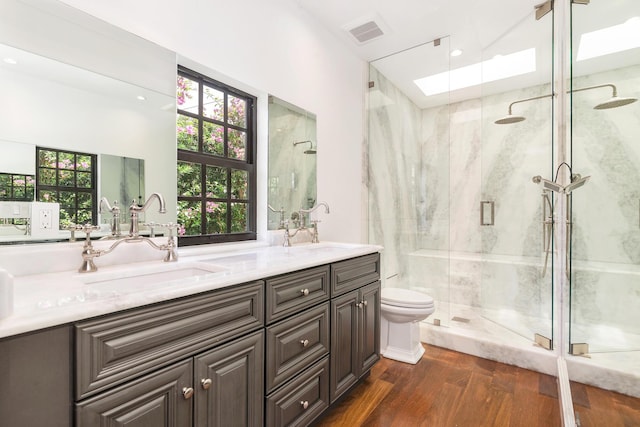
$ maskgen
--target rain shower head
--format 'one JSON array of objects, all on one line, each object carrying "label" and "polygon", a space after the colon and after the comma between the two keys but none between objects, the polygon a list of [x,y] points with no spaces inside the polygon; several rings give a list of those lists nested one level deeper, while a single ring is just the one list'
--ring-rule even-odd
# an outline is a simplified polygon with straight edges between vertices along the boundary
[{"label": "rain shower head", "polygon": [[[608,83],[604,84],[598,85],[575,89],[567,91],[567,93],[571,93],[606,87],[610,87],[612,90],[612,97],[609,99],[594,106],[594,109],[600,110],[616,108],[636,102],[638,98],[628,97],[617,97],[617,89],[615,85]],[[512,106],[518,103],[520,103],[534,100],[553,96],[553,94],[552,94],[529,98],[512,102],[509,106],[508,111],[508,115],[495,121],[494,124],[510,124],[519,122],[525,120],[524,116],[512,115]]]},{"label": "rain shower head", "polygon": [[510,124],[520,122],[525,120],[526,118],[523,116],[519,116],[509,113],[509,114],[499,119],[494,122],[496,124]]},{"label": "rain shower head", "polygon": [[613,96],[612,98],[596,105],[594,108],[599,110],[615,108],[627,105],[636,102],[637,100],[636,98],[628,97],[621,97]]},{"label": "rain shower head", "polygon": [[304,151],[304,154],[315,154],[317,153],[316,149],[313,148],[313,144],[311,140],[306,140],[302,141],[294,142],[293,145],[295,146],[299,144],[309,143],[310,144],[310,148],[309,149]]},{"label": "rain shower head", "polygon": [[524,116],[521,116],[512,114],[512,109],[513,105],[534,100],[551,97],[554,95],[552,94],[546,94],[548,95],[543,95],[524,99],[515,101],[509,104],[508,111],[507,115],[493,122],[496,124],[511,124],[523,121],[526,119]]}]

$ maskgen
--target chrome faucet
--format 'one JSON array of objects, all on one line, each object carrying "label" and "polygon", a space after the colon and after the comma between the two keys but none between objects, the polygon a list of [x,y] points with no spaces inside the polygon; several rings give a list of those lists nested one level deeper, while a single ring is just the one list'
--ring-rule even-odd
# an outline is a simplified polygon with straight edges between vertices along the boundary
[{"label": "chrome faucet", "polygon": [[279,222],[278,229],[282,229],[285,228],[285,223],[284,216],[285,214],[284,207],[281,207],[280,210],[277,210],[270,205],[268,203],[268,209],[273,212],[278,212],[279,214]]},{"label": "chrome faucet", "polygon": [[96,250],[92,245],[90,237],[91,232],[100,228],[89,224],[82,226],[75,226],[76,230],[85,232],[86,237],[82,253],[83,262],[78,271],[82,273],[98,271],[93,259],[110,253],[123,242],[130,243],[135,243],[144,241],[154,248],[166,252],[163,261],[168,262],[177,261],[178,257],[173,233],[180,225],[171,223],[165,224],[154,224],[154,226],[167,228],[169,230],[167,243],[159,245],[149,238],[139,235],[139,220],[138,215],[146,210],[154,199],[157,199],[160,205],[159,212],[166,213],[166,208],[163,196],[159,193],[153,193],[145,203],[144,205],[140,206],[133,201],[129,208],[131,219],[131,228],[128,236],[117,240],[107,249],[101,250]]},{"label": "chrome faucet", "polygon": [[131,237],[139,237],[139,214],[145,212],[152,203],[154,199],[157,199],[159,204],[159,213],[163,214],[166,213],[166,206],[164,198],[160,193],[155,192],[151,194],[151,195],[144,204],[145,205],[139,206],[134,199],[132,201],[130,207],[129,205],[130,219],[131,221],[129,235]]},{"label": "chrome faucet", "polygon": [[99,212],[102,213],[103,211],[103,206],[112,214],[111,225],[111,237],[118,238],[122,236],[120,225],[120,208],[118,204],[117,200],[114,200],[113,208],[109,203],[108,199],[105,197],[101,197],[99,204]]},{"label": "chrome faucet", "polygon": [[296,216],[292,215],[293,220],[298,222],[297,229],[291,234],[289,227],[289,222],[285,220],[285,230],[283,246],[291,246],[290,238],[295,236],[300,231],[306,231],[312,235],[311,243],[319,243],[318,226],[319,220],[314,220],[310,221],[312,224],[311,229],[307,228],[306,224],[305,215],[313,212],[321,206],[325,207],[325,213],[330,214],[329,204],[322,202],[309,209],[299,209]]}]

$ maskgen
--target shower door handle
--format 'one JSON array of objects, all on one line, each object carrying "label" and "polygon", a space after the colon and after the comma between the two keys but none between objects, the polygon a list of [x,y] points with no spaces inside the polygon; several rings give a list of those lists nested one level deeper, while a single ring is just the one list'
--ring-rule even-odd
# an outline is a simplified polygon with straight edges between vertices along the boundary
[{"label": "shower door handle", "polygon": [[495,222],[495,212],[494,201],[480,201],[480,226],[493,226]]}]

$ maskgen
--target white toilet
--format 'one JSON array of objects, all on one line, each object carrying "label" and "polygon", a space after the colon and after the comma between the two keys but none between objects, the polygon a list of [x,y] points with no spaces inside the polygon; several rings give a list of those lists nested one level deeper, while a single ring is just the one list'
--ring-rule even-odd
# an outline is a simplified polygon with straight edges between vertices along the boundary
[{"label": "white toilet", "polygon": [[408,363],[415,364],[419,361],[425,351],[420,342],[420,335],[419,322],[425,319],[435,311],[433,298],[423,293],[405,289],[384,287],[381,291],[381,353],[384,357]]}]

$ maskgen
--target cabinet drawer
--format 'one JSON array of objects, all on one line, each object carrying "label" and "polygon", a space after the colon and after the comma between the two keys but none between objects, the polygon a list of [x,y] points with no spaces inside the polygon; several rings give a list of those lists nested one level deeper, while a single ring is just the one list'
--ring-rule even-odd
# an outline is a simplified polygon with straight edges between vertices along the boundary
[{"label": "cabinet drawer", "polygon": [[379,280],[380,276],[380,254],[376,253],[332,264],[331,269],[332,297],[337,296],[349,291]]},{"label": "cabinet drawer", "polygon": [[266,407],[267,412],[266,423],[268,427],[283,426],[306,426],[316,418],[329,406],[328,379],[328,358],[326,357],[298,377],[268,397]]},{"label": "cabinet drawer", "polygon": [[77,323],[75,327],[76,347],[76,398],[82,399],[97,392],[168,364],[183,356],[189,356],[246,332],[263,326],[263,282],[258,281],[247,284],[170,302],[164,303]]},{"label": "cabinet drawer", "polygon": [[266,381],[267,393],[272,390],[309,366],[329,352],[329,303],[327,302],[293,317],[268,327],[266,337],[267,354],[266,363]]},{"label": "cabinet drawer", "polygon": [[272,278],[266,280],[266,299],[267,303],[266,316],[266,320],[267,324],[304,309],[329,298],[329,267],[328,265]]}]

